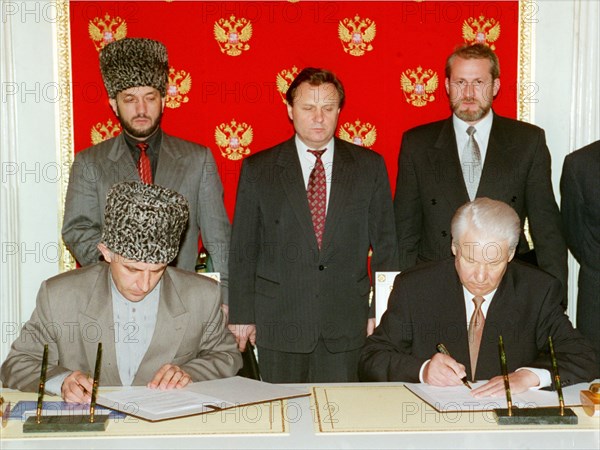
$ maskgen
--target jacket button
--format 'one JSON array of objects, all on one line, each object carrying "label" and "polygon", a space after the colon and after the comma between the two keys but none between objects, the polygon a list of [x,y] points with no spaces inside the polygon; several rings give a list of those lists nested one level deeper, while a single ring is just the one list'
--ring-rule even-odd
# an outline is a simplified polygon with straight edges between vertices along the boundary
[{"label": "jacket button", "polygon": [[325,266],[321,265],[319,265],[319,270],[322,271],[325,269]]},{"label": "jacket button", "polygon": [[447,233],[445,230],[441,232],[442,237],[447,237]]}]

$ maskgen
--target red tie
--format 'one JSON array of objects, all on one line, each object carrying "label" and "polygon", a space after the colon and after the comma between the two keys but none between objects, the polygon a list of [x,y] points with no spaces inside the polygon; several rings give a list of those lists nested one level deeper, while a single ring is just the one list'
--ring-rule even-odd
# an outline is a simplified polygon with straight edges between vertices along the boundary
[{"label": "red tie", "polygon": [[307,196],[312,218],[313,226],[319,249],[321,248],[322,239],[324,231],[326,214],[326,178],[324,166],[321,157],[326,150],[307,150],[316,157],[316,162],[310,174],[307,189]]},{"label": "red tie", "polygon": [[137,166],[138,171],[141,181],[146,184],[152,184],[153,182],[150,160],[147,154],[147,150],[150,146],[146,143],[143,142],[136,144],[136,147],[140,149],[140,155]]}]

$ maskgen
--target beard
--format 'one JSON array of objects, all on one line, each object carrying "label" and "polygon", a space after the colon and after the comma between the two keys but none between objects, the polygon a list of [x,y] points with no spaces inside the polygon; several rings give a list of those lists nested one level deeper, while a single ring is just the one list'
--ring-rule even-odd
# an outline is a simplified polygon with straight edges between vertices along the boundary
[{"label": "beard", "polygon": [[[468,97],[462,99],[455,102],[451,102],[451,108],[453,112],[457,117],[466,122],[476,122],[480,120],[487,115],[490,110],[492,105],[491,101],[482,102],[472,97]],[[469,108],[465,109],[461,109],[462,102],[477,103],[477,108],[473,110]]]},{"label": "beard", "polygon": [[[135,138],[146,138],[154,134],[160,126],[162,118],[162,110],[153,122],[152,119],[149,115],[141,114],[133,117],[129,120],[124,119],[119,111],[118,118],[120,123],[124,131],[131,136]],[[135,127],[132,121],[138,118],[143,118],[150,119],[151,123],[145,127]]]}]

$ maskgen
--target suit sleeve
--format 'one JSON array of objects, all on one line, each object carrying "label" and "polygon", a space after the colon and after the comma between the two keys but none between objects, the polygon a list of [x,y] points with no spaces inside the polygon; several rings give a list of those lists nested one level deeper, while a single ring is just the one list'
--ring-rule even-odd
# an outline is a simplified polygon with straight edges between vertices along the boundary
[{"label": "suit sleeve", "polygon": [[228,263],[230,239],[230,224],[223,200],[223,188],[216,163],[210,150],[206,148],[206,158],[203,164],[201,180],[199,185],[197,215],[197,222],[200,226],[200,231],[203,244],[210,256],[216,272],[220,272],[222,293],[221,300],[224,304],[228,304],[228,288],[229,270]]},{"label": "suit sleeve", "polygon": [[[393,271],[398,270],[398,248],[394,223],[395,223],[391,191],[384,159],[379,157],[375,187],[369,209],[369,237],[372,249],[371,266],[371,273],[374,275],[378,271]],[[375,317],[375,302],[373,302],[370,309],[370,317]]]},{"label": "suit sleeve", "polygon": [[227,328],[224,315],[220,306],[220,289],[215,289],[214,299],[208,320],[202,324],[204,328],[201,339],[198,343],[196,357],[180,367],[189,374],[194,382],[235,376],[242,365],[242,359],[233,336]]},{"label": "suit sleeve", "polygon": [[83,266],[99,262],[100,254],[96,246],[100,241],[102,229],[102,219],[103,211],[101,211],[96,186],[99,176],[99,168],[93,163],[87,161],[83,153],[78,153],[75,158],[70,174],[65,204],[65,210],[62,229],[62,236],[66,245],[78,262]]},{"label": "suit sleeve", "polygon": [[405,134],[402,141],[398,164],[398,172],[394,202],[395,223],[399,252],[399,270],[403,271],[416,265],[419,245],[422,231],[422,209],[416,172],[412,159],[411,151],[410,136]]},{"label": "suit sleeve", "polygon": [[44,344],[48,343],[48,359],[47,380],[58,375],[72,371],[59,365],[59,353],[57,341],[64,330],[59,319],[53,319],[52,312],[50,307],[46,282],[43,282],[38,293],[36,306],[29,321],[25,323],[18,338],[14,341],[7,357],[1,368],[1,377],[4,387],[31,392],[37,391],[39,382],[41,364],[43,358]]},{"label": "suit sleeve", "polygon": [[557,280],[552,280],[553,282],[548,291],[541,306],[536,328],[536,334],[537,346],[540,352],[540,356],[530,366],[552,371],[548,339],[550,335],[552,339],[562,384],[564,386],[593,380],[597,374],[597,364],[594,350],[588,341],[583,337],[579,331],[574,329],[571,323],[560,305],[560,295],[561,289]]},{"label": "suit sleeve", "polygon": [[412,354],[412,346],[415,330],[413,324],[414,320],[411,318],[409,294],[403,283],[399,282],[401,277],[397,276],[395,281],[388,305],[388,309],[384,314],[380,324],[372,335],[368,337],[361,353],[359,364],[359,377],[360,381],[382,382],[401,381],[419,383],[419,369],[427,359],[418,357]]},{"label": "suit sleeve", "polygon": [[534,144],[536,148],[532,166],[527,177],[526,196],[527,215],[529,219],[529,225],[539,267],[558,278],[562,286],[563,304],[566,308],[567,298],[567,251],[562,229],[561,216],[555,199],[551,182],[551,160],[549,151],[547,147],[543,130],[539,130],[537,140]]},{"label": "suit sleeve", "polygon": [[585,251],[581,231],[584,227],[585,219],[583,215],[585,208],[584,199],[574,172],[571,158],[567,157],[564,161],[560,183],[561,195],[561,210],[566,240],[569,248],[577,260],[581,262]]},{"label": "suit sleeve", "polygon": [[253,173],[253,168],[247,159],[243,161],[238,187],[235,212],[232,230],[231,251],[229,266],[232,276],[230,282],[230,298],[229,321],[233,324],[255,324],[255,319],[254,309],[255,305],[255,280],[260,244],[260,219],[259,200],[255,185],[260,181]]}]

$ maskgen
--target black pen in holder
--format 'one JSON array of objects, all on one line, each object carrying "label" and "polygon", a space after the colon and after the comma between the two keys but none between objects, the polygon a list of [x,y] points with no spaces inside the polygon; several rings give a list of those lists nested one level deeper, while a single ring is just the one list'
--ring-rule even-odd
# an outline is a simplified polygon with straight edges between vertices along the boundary
[{"label": "black pen in holder", "polygon": [[48,363],[48,344],[45,344],[41,370],[40,380],[38,388],[38,399],[35,417],[30,417],[23,423],[23,433],[65,432],[94,431],[104,431],[108,424],[109,414],[103,414],[101,415],[95,414],[96,398],[100,377],[102,353],[102,344],[98,343],[92,391],[92,396],[89,415],[72,415],[46,416],[42,415],[43,405],[43,398],[46,380],[46,374]]},{"label": "black pen in holder", "polygon": [[502,338],[500,335],[499,340],[499,352],[502,374],[504,381],[508,408],[502,409],[494,409],[498,425],[553,425],[560,424],[573,425],[578,423],[578,416],[569,408],[565,408],[558,366],[551,337],[549,336],[548,341],[550,352],[554,385],[558,395],[559,403],[559,407],[543,408],[524,408],[522,409],[512,406],[512,398],[509,381],[507,360]]}]

